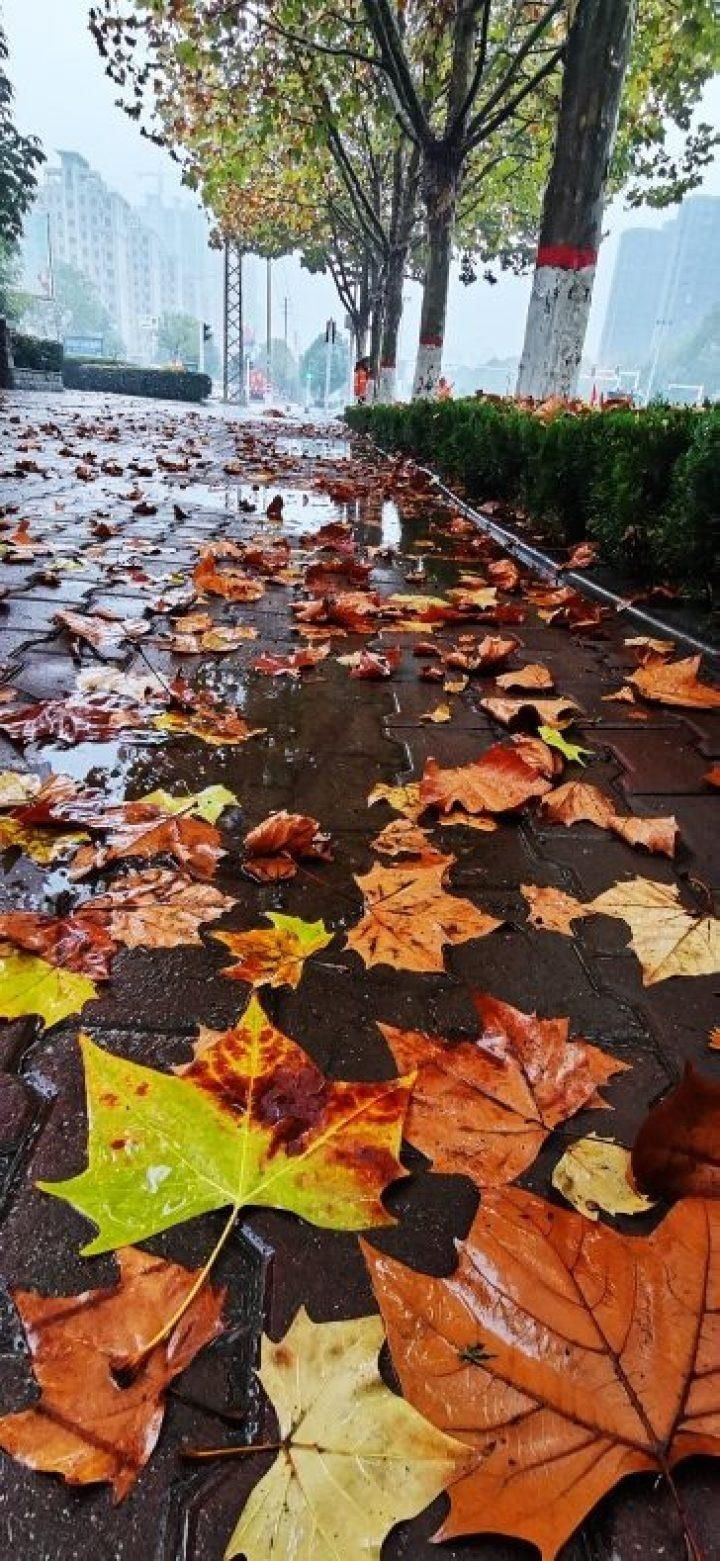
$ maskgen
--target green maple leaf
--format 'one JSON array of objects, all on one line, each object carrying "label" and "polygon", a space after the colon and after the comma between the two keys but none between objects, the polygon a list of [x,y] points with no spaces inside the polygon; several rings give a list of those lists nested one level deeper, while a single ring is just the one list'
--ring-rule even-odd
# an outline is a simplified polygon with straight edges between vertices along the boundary
[{"label": "green maple leaf", "polygon": [[578,763],[584,766],[585,760],[583,756],[591,757],[593,751],[571,743],[567,741],[558,729],[544,725],[538,728],[538,736],[549,746],[558,749],[569,761]]},{"label": "green maple leaf", "polygon": [[85,1069],[89,1130],[88,1167],[80,1176],[38,1187],[69,1202],[98,1227],[98,1235],[81,1250],[88,1255],[134,1244],[197,1215],[228,1206],[236,1211],[249,1204],[287,1209],[318,1225],[341,1229],[360,1229],[392,1222],[380,1201],[385,1185],[404,1173],[398,1159],[403,1123],[414,1077],[368,1084],[328,1081],[301,1048],[275,1028],[254,996],[236,1027],[224,1033],[202,1030],[193,1061],[180,1074],[168,1075],[111,1055],[86,1036],[80,1038]]},{"label": "green maple leaf", "polygon": [[97,997],[98,993],[95,983],[85,976],[51,964],[39,957],[4,945],[0,954],[0,1018],[9,1019],[38,1014],[47,1026],[52,1026],[72,1014],[80,1011],[86,1002]]}]

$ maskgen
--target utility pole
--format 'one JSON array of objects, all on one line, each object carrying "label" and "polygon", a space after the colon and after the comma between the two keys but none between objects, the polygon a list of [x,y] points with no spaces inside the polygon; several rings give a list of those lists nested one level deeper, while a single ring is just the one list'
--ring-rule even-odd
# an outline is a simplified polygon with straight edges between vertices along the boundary
[{"label": "utility pole", "polygon": [[327,413],[331,384],[331,376],[333,351],[336,335],[336,322],[332,318],[327,321],[326,328],[326,351],[324,397],[324,409]]},{"label": "utility pole", "polygon": [[288,349],[288,299],[285,295],[284,302],[284,345],[285,343],[286,353]]}]

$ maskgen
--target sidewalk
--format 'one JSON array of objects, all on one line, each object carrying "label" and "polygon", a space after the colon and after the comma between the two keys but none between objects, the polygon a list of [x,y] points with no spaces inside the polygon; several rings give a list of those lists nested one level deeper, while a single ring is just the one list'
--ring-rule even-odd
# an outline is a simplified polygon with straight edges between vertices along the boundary
[{"label": "sidewalk", "polygon": [[[339,591],[362,594],[362,560],[372,563],[371,592],[443,598],[466,576],[485,576],[496,551],[483,552],[402,465],[351,454],[338,426],[314,430],[274,416],[257,423],[134,401],[15,394],[0,404],[0,537],[11,549],[0,562],[0,662],[20,704],[67,699],[82,672],[120,670],[127,687],[159,673],[158,697],[178,675],[219,697],[262,735],[215,747],[188,735],[160,741],[146,710],[141,724],[102,741],[19,743],[0,731],[0,770],[65,774],[116,803],[163,789],[177,797],[221,785],[238,799],[218,822],[225,851],[211,884],[234,902],[219,930],[267,928],[267,911],[325,923],[336,940],[305,963],[299,984],[259,990],[266,1012],[333,1080],[389,1080],[397,1072],[378,1024],[467,1040],[479,1033],[470,989],[529,1013],[570,1019],[570,1030],[627,1067],[601,1086],[612,1113],[586,1106],[548,1137],[518,1182],[560,1206],[551,1173],[572,1139],[596,1132],[629,1147],[650,1105],[678,1081],[688,1060],[720,1080],[720,1064],[707,1039],[720,1022],[720,973],[644,984],[625,921],[601,915],[575,921],[571,937],[532,928],[521,885],[555,888],[586,903],[616,883],[638,878],[680,887],[684,906],[700,914],[720,889],[720,801],[704,777],[720,760],[720,711],[605,700],[638,669],[627,619],[609,615],[590,633],[543,621],[523,590],[496,598],[524,621],[423,622],[419,601],[397,622],[335,637],[337,623],[311,621],[312,637],[302,637],[293,604]],[[0,1523],[5,1553],[36,1560],[219,1561],[249,1491],[271,1464],[268,1456],[195,1464],[178,1458],[179,1447],[266,1439],[271,1423],[253,1372],[261,1327],[278,1341],[302,1304],[316,1322],[366,1315],[377,1308],[355,1232],[323,1229],[280,1210],[249,1208],[221,1255],[212,1282],[227,1287],[226,1330],[172,1385],[158,1444],[125,1501],[114,1506],[107,1484],[75,1489],[0,1452]],[[250,988],[222,976],[229,953],[204,926],[200,941],[171,948],[122,947],[97,999],[55,1027],[28,1016],[0,1024],[1,1274],[5,1286],[64,1296],[115,1282],[113,1257],[81,1258],[88,1220],[33,1184],[76,1175],[86,1165],[83,1074],[75,1038],[81,1026],[107,1051],[161,1070],[189,1062],[198,1025],[221,1031],[239,1019]],[[566,738],[591,752],[584,769],[571,763],[554,782],[585,781],[613,800],[618,816],[675,816],[680,830],[675,860],[642,851],[586,821],[564,829],[530,804],[486,831],[420,818],[433,850],[454,858],[448,890],[502,924],[488,936],[445,944],[444,971],[365,964],[343,941],[364,910],[356,878],[404,859],[380,855],[370,843],[401,815],[382,800],[367,807],[373,788],[419,782],[430,756],[445,770],[464,766],[512,735],[480,703],[489,697],[520,697],[493,680],[527,663],[541,663],[553,675],[554,691],[579,707]],[[384,1198],[397,1225],[369,1231],[370,1244],[424,1274],[449,1275],[478,1207],[478,1191],[466,1176],[431,1173],[416,1149],[404,1156],[413,1173]],[[647,1474],[624,1482],[605,1497],[562,1551],[563,1561],[683,1561],[687,1553],[674,1506],[663,1484]],[[61,916],[145,861],[119,860],[89,878],[71,879],[68,856],[43,865],[15,847],[1,854],[2,910],[40,910]],[[258,884],[241,867],[246,834],[279,809],[312,817],[332,842],[333,860],[304,860],[295,877]],[[500,1536],[430,1545],[447,1504],[442,1496],[421,1517],[394,1528],[382,1549],[383,1561],[522,1561],[536,1552]],[[446,650],[464,633],[517,638],[518,650],[455,693],[420,675],[441,659],[419,643]],[[676,1480],[708,1557],[720,1555],[720,1471],[708,1458],[681,1465]],[[20,1321],[6,1296],[0,1326],[0,1413],[28,1407],[36,1394]],[[173,654],[167,648],[170,602],[182,613],[208,612],[216,624],[258,630],[228,653]],[[142,1246],[188,1268],[201,1266],[225,1224],[220,1210],[176,1225]],[[151,631],[101,659],[54,619],[62,611],[91,615],[106,609]],[[192,572],[209,543],[219,572],[238,567],[265,587],[256,600],[194,599]],[[403,653],[388,679],[354,678],[339,660],[367,646],[381,654],[398,645]],[[251,670],[256,660],[329,644],[331,653],[295,678]],[[288,558],[240,563],[217,546],[259,538],[262,551],[291,544]],[[356,555],[339,532],[323,552],[304,538],[337,520],[351,524]],[[658,1223],[656,1214],[605,1220],[640,1239]],[[281,524],[265,517],[275,495],[283,497]],[[354,597],[344,619],[353,628],[363,608]],[[444,704],[452,718],[436,724],[424,719]]]}]

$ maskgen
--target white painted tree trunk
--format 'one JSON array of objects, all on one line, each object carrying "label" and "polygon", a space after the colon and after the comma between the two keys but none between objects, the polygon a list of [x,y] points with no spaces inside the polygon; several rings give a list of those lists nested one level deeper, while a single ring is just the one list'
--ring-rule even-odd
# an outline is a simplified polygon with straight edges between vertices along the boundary
[{"label": "white painted tree trunk", "polygon": [[418,347],[413,388],[413,400],[422,399],[434,399],[437,393],[437,387],[441,375],[443,344],[421,342]]},{"label": "white painted tree trunk", "polygon": [[534,276],[517,387],[518,394],[543,400],[552,395],[571,397],[576,394],[578,375],[593,291],[595,264],[590,264],[577,269],[549,265],[537,267]]},{"label": "white painted tree trunk", "polygon": [[396,390],[396,364],[381,363],[379,373],[376,397],[376,401],[382,403],[391,403],[395,400]]}]

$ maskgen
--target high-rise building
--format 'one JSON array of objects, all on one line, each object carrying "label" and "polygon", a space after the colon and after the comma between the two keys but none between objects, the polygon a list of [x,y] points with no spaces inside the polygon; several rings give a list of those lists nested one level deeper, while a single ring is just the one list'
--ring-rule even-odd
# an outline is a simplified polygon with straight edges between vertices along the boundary
[{"label": "high-rise building", "polygon": [[689,337],[720,300],[720,197],[691,196],[682,203],[675,218],[658,228],[629,228],[620,238],[599,351],[601,367],[640,370],[653,366],[672,347]]},{"label": "high-rise building", "polygon": [[48,294],[50,268],[61,259],[88,277],[116,327],[128,357],[150,361],[156,354],[158,320],[166,312],[187,312],[199,319],[209,294],[219,296],[219,288],[210,286],[207,223],[191,204],[178,201],[165,207],[160,198],[146,199],[140,213],[118,193],[110,189],[82,155],[71,151],[59,152],[59,166],[47,168],[34,207],[26,224],[23,247],[25,284],[32,294]]}]

